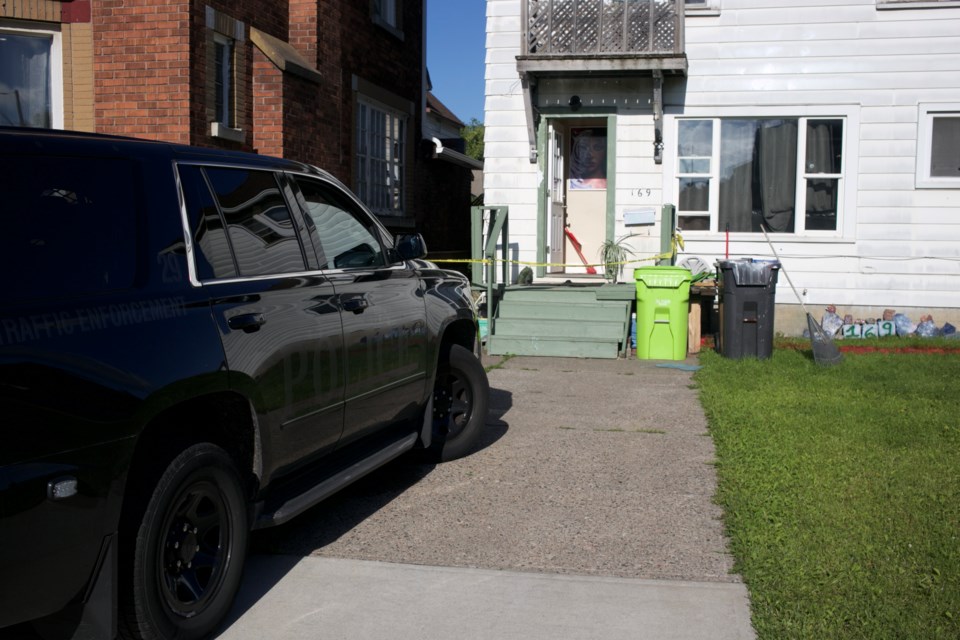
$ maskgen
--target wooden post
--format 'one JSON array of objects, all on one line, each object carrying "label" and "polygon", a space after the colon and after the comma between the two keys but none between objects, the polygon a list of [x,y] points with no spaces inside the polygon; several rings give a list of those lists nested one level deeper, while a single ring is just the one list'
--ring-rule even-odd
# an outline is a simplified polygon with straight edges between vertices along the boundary
[{"label": "wooden post", "polygon": [[[676,225],[675,214],[675,207],[671,204],[665,204],[662,206],[661,225],[661,236],[660,249],[661,253],[668,253],[673,251],[673,239]],[[673,257],[658,260],[658,265],[663,266],[672,266],[674,263]]]},{"label": "wooden post", "polygon": [[695,298],[691,295],[688,319],[688,354],[699,354],[701,345],[701,307],[699,295]]}]

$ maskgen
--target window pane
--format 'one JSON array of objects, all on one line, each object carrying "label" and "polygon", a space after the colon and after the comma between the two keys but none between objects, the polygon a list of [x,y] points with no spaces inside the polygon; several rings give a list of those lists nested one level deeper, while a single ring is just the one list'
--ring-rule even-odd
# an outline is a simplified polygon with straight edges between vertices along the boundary
[{"label": "window pane", "polygon": [[692,173],[705,174],[710,172],[710,159],[689,159],[681,158],[679,162],[679,169],[680,173]]},{"label": "window pane", "polygon": [[314,225],[321,248],[322,267],[328,269],[381,267],[385,262],[382,249],[372,228],[372,223],[347,195],[330,185],[298,177],[297,182],[304,197],[308,214]]},{"label": "window pane", "polygon": [[685,231],[709,231],[710,227],[710,220],[709,216],[679,216],[678,226]]},{"label": "window pane", "polygon": [[374,10],[376,15],[386,23],[391,26],[396,27],[398,26],[397,15],[397,0],[374,0]]},{"label": "window pane", "polygon": [[[126,289],[132,285],[135,273],[136,223],[139,205],[135,167],[128,160],[110,158],[38,157],[26,162],[21,158],[0,154],[0,173],[4,181],[4,201],[0,211],[0,223],[5,231],[0,235],[0,268],[6,274],[4,296],[10,300],[68,296]],[[16,273],[31,273],[30,278],[18,278]]]},{"label": "window pane", "polygon": [[805,228],[809,230],[837,230],[837,218],[839,179],[811,179],[807,181]]},{"label": "window pane", "polygon": [[198,278],[202,281],[214,278],[225,278],[236,277],[237,273],[221,217],[207,185],[201,169],[196,166],[181,166],[179,171],[190,224],[192,231],[196,265]]},{"label": "window pane", "polygon": [[304,271],[305,264],[298,240],[284,199],[271,172],[230,169],[208,168],[206,172],[217,197],[229,231],[229,236],[240,272],[244,276],[277,274]]},{"label": "window pane", "polygon": [[942,116],[933,118],[931,167],[930,172],[931,177],[948,177],[955,178],[960,177],[960,115],[954,116]]},{"label": "window pane", "polygon": [[713,122],[709,120],[680,120],[678,124],[678,155],[682,157],[696,156],[709,158],[712,154]]},{"label": "window pane", "polygon": [[681,178],[679,181],[680,186],[679,201],[678,205],[680,211],[708,211],[709,205],[709,180],[696,178]]},{"label": "window pane", "polygon": [[48,128],[52,126],[52,108],[50,55],[53,39],[50,35],[26,35],[0,31],[0,125],[39,127]]},{"label": "window pane", "polygon": [[215,41],[215,108],[217,121],[229,127],[235,126],[233,114],[233,42],[218,35]]},{"label": "window pane", "polygon": [[843,124],[841,120],[808,120],[807,125],[806,156],[805,173],[841,174],[842,170],[842,146]]},{"label": "window pane", "polygon": [[406,121],[403,117],[367,104],[359,103],[357,113],[358,140],[357,151],[357,175],[355,179],[355,192],[368,207],[378,214],[393,215],[403,214],[404,193]]},{"label": "window pane", "polygon": [[742,232],[761,232],[761,223],[769,230],[777,232],[792,232],[794,228],[797,172],[797,140],[798,122],[794,119],[733,119],[722,121],[721,131],[719,203],[719,229]]}]

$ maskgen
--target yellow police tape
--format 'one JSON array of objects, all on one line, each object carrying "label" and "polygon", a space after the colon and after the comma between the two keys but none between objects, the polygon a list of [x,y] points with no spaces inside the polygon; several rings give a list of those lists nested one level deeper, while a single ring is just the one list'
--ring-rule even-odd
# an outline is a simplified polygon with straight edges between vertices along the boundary
[{"label": "yellow police tape", "polygon": [[430,260],[435,263],[456,263],[493,264],[502,263],[536,267],[568,267],[572,268],[603,267],[617,266],[664,259],[675,258],[679,249],[684,249],[683,238],[679,234],[673,237],[672,251],[649,257],[625,261],[605,263],[587,264],[572,264],[507,260],[498,258],[490,259],[452,259]]}]

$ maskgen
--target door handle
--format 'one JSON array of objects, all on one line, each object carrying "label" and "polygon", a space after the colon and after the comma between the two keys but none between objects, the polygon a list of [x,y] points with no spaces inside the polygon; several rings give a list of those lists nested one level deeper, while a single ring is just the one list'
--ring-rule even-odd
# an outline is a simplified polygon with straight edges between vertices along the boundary
[{"label": "door handle", "polygon": [[267,321],[262,313],[252,313],[250,314],[242,314],[228,319],[228,326],[234,330],[241,330],[246,333],[250,333],[258,330]]},{"label": "door handle", "polygon": [[360,314],[370,305],[364,296],[359,296],[357,297],[353,297],[342,300],[341,305],[343,310],[352,312],[355,314]]}]

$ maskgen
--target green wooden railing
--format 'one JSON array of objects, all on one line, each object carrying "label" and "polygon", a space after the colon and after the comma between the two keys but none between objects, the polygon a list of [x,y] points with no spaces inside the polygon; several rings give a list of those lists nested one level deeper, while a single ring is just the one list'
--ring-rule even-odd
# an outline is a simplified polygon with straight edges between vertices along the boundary
[{"label": "green wooden railing", "polygon": [[[494,297],[494,290],[497,289],[497,300],[509,281],[509,229],[508,220],[509,208],[505,206],[477,206],[471,208],[471,260],[471,279],[474,285],[486,288],[487,314],[489,335],[493,335],[495,318]],[[498,243],[501,247],[501,258],[497,261],[496,256]],[[499,282],[497,276],[498,262],[501,269]],[[484,226],[484,212],[490,213]]]}]

